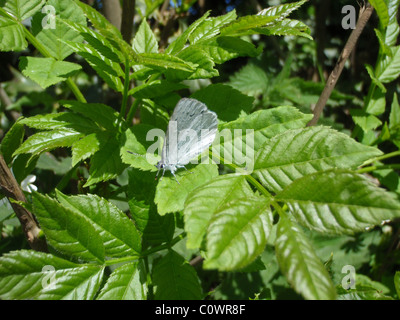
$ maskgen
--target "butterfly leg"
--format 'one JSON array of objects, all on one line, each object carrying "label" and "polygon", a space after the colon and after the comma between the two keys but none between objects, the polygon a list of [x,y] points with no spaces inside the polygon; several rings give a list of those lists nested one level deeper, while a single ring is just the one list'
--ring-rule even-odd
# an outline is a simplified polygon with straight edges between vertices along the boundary
[{"label": "butterfly leg", "polygon": [[178,181],[176,176],[174,172],[172,170],[171,172],[175,179],[178,184],[180,184],[179,181]]}]

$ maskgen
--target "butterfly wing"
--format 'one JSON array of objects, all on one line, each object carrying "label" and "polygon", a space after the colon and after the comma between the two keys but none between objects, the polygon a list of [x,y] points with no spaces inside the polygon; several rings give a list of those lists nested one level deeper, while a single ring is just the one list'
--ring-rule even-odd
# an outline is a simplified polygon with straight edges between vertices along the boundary
[{"label": "butterfly wing", "polygon": [[218,124],[217,115],[208,109],[206,105],[194,99],[186,98],[182,98],[178,103],[172,115],[168,126],[166,139],[162,151],[162,159],[168,164],[172,164],[185,165],[192,159],[202,153],[206,148],[210,146],[214,139],[217,131]]}]

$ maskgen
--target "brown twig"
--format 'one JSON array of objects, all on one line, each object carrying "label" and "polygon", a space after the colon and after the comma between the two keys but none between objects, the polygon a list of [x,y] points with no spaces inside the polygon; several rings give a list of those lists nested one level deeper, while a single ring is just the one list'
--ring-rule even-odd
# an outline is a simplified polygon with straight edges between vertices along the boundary
[{"label": "brown twig", "polygon": [[361,8],[359,18],[357,22],[356,27],[351,33],[343,50],[336,64],[327,81],[323,91],[317,103],[313,112],[314,114],[313,118],[308,124],[308,126],[312,126],[316,124],[338,80],[344,67],[346,61],[349,57],[356,44],[358,39],[362,32],[366,24],[371,16],[373,11],[373,7],[369,4]]},{"label": "brown twig", "polygon": [[[11,205],[19,220],[26,237],[32,249],[39,251],[47,251],[47,246],[44,238],[40,237],[39,236],[40,229],[31,212],[30,212],[19,204],[10,201]],[[2,155],[0,153],[0,184],[2,192],[8,199],[12,199],[23,202],[26,202],[26,198],[20,186],[11,172],[6,163]]]}]

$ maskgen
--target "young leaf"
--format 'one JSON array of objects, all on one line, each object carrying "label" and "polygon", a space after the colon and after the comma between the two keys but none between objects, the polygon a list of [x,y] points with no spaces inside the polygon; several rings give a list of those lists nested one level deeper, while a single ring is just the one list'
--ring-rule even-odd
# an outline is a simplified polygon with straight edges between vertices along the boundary
[{"label": "young leaf", "polygon": [[147,295],[148,290],[144,273],[145,272],[143,264],[135,262],[133,263],[128,263],[114,270],[111,274],[102,290],[97,298],[99,300],[145,300]]},{"label": "young leaf", "polygon": [[220,32],[220,28],[229,23],[235,20],[237,16],[236,14],[236,10],[232,10],[224,15],[217,17],[206,18],[197,28],[195,28],[188,38],[192,45],[198,42],[203,42],[216,36]]},{"label": "young leaf", "polygon": [[389,22],[387,28],[383,31],[384,33],[385,41],[386,45],[390,46],[394,46],[396,43],[399,33],[399,25],[397,19],[397,14],[400,2],[399,0],[388,0],[386,3],[388,8]]},{"label": "young leaf", "polygon": [[18,121],[14,123],[14,124],[6,134],[1,142],[0,149],[5,161],[8,165],[11,164],[12,160],[12,155],[15,150],[21,145],[25,132],[23,125]]},{"label": "young leaf", "polygon": [[83,187],[87,187],[94,184],[102,181],[106,181],[114,178],[121,174],[123,170],[127,167],[121,160],[120,151],[120,141],[118,135],[117,137],[112,134],[105,136],[98,136],[105,139],[100,141],[99,151],[96,152],[91,159],[90,166],[89,174],[90,174],[89,178]]},{"label": "young leaf", "polygon": [[105,250],[105,255],[111,257],[120,257],[130,255],[139,255],[141,248],[140,237],[132,221],[121,211],[114,205],[106,200],[95,195],[67,196],[56,190],[58,201],[66,208],[81,216],[87,218],[100,236],[103,242]]},{"label": "young leaf", "polygon": [[[32,33],[36,38],[56,60],[63,60],[73,52],[63,41],[69,41],[82,42],[82,37],[74,30],[69,26],[57,19],[60,18],[74,22],[78,24],[86,25],[86,20],[81,9],[77,6],[75,2],[68,0],[49,0],[46,4],[53,7],[56,15],[54,29],[51,25],[47,28],[43,28],[42,23],[46,17],[46,13],[39,12],[35,14],[32,20]],[[51,19],[51,16],[46,18]]]},{"label": "young leaf", "polygon": [[254,193],[251,189],[243,175],[227,174],[215,178],[191,192],[186,199],[184,211],[185,226],[185,230],[188,236],[187,245],[188,248],[199,248],[211,220],[215,212],[229,202],[239,198],[254,197]]},{"label": "young leaf", "polygon": [[25,153],[30,153],[34,155],[57,148],[62,147],[69,147],[76,141],[85,135],[72,129],[55,129],[57,130],[39,132],[31,136],[15,151],[13,155]]},{"label": "young leaf", "polygon": [[237,198],[217,210],[214,214],[209,224],[206,237],[207,258],[204,263],[204,268],[216,268],[219,270],[233,270],[245,267],[264,251],[272,226],[272,215],[269,201],[264,198],[249,197],[251,198]]},{"label": "young leaf", "polygon": [[336,299],[336,291],[328,272],[316,254],[310,242],[297,224],[285,215],[280,215],[276,234],[275,247],[276,255],[281,270],[285,275],[287,279],[296,292],[300,293],[304,298],[312,300],[317,299],[323,300],[328,299]]},{"label": "young leaf", "polygon": [[376,186],[369,180],[361,175],[349,171],[341,170],[331,170],[329,171],[313,173],[297,180],[276,195],[277,200],[285,202],[296,219],[303,225],[309,228],[323,233],[340,234],[353,234],[379,224],[384,220],[396,218],[400,216],[400,203],[395,195]]},{"label": "young leaf", "polygon": [[75,73],[82,68],[80,65],[74,63],[62,61],[57,61],[52,58],[21,57],[19,66],[23,74],[38,83],[44,89],[54,84],[64,81]]},{"label": "young leaf", "polygon": [[269,16],[277,16],[280,18],[278,19],[283,19],[290,15],[292,12],[296,10],[301,6],[309,0],[301,0],[301,1],[290,3],[273,6],[262,10],[258,13],[258,15]]},{"label": "young leaf", "polygon": [[304,129],[289,130],[279,135],[274,137],[263,145],[257,154],[255,160],[254,173],[266,187],[277,192],[290,184],[295,180],[305,175],[315,172],[337,167],[340,168],[355,168],[360,165],[365,161],[382,153],[378,149],[363,145],[357,142],[344,134],[328,128],[319,126],[320,127],[311,127]]},{"label": "young leaf", "polygon": [[0,12],[0,51],[20,51],[25,49],[28,45],[25,39],[25,35],[23,27],[20,23],[8,17],[4,16],[2,12]]},{"label": "young leaf", "polygon": [[100,141],[107,139],[107,133],[101,132],[99,133],[93,133],[86,136],[74,142],[71,147],[72,151],[72,167],[73,167],[80,162],[88,158],[98,151],[100,147]]},{"label": "young leaf", "polygon": [[384,60],[382,60],[380,64],[379,64],[376,72],[376,76],[379,81],[383,83],[388,83],[394,80],[399,77],[400,73],[400,46],[396,46],[391,48],[392,52],[392,56],[386,56]]},{"label": "young leaf", "polygon": [[5,300],[22,299],[53,300],[58,300],[62,299],[69,300],[73,299],[80,300],[88,300],[93,299],[101,284],[104,270],[104,267],[95,265],[81,265],[44,253],[31,250],[21,250],[8,253],[0,257],[0,298]]},{"label": "young leaf", "polygon": [[38,219],[41,227],[46,236],[47,242],[57,250],[78,260],[104,262],[104,248],[102,239],[97,231],[87,219],[76,213],[66,208],[55,200],[35,192],[33,195],[33,210],[35,215]]},{"label": "young leaf", "polygon": [[163,215],[170,212],[176,212],[182,210],[184,207],[185,200],[190,192],[218,175],[218,167],[214,164],[200,164],[193,168],[188,167],[189,172],[182,169],[175,174],[179,182],[179,185],[173,177],[168,176],[167,172],[162,180],[158,183],[154,200],[157,205],[158,211],[160,215]]},{"label": "young leaf", "polygon": [[393,100],[392,102],[390,114],[389,119],[389,128],[391,131],[398,130],[400,129],[400,107],[399,102],[396,91],[393,96]]},{"label": "young leaf", "polygon": [[269,23],[275,20],[280,17],[274,15],[270,16],[262,15],[252,15],[246,16],[241,17],[236,20],[225,26],[221,30],[221,36],[241,36],[251,34],[251,30],[255,28],[263,27]]},{"label": "young leaf", "polygon": [[378,15],[383,28],[386,28],[389,22],[389,18],[387,4],[386,6],[385,0],[369,0],[370,4],[374,7]]},{"label": "young leaf", "polygon": [[147,22],[144,18],[142,22],[140,25],[138,30],[137,31],[132,44],[132,48],[137,52],[135,53],[158,53],[158,43],[156,38],[153,32]]},{"label": "young leaf", "polygon": [[20,23],[27,19],[34,15],[38,11],[39,11],[44,4],[46,0],[3,0],[0,6],[4,8],[7,12],[11,13]]},{"label": "young leaf", "polygon": [[198,277],[193,267],[183,259],[184,258],[171,249],[167,254],[157,262],[154,267],[152,277],[152,284],[156,287],[155,296],[155,300],[197,300],[202,298],[202,291]]}]

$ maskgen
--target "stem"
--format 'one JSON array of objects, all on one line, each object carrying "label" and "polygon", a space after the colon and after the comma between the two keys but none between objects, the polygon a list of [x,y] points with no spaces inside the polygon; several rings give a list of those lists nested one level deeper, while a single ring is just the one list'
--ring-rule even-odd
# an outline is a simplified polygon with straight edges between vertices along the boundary
[{"label": "stem", "polygon": [[125,61],[125,71],[124,88],[123,97],[120,114],[119,115],[119,120],[121,120],[125,115],[127,106],[129,87],[129,81],[130,81],[129,77],[130,67],[129,60],[128,57]]},{"label": "stem", "polygon": [[396,170],[400,169],[400,164],[394,164],[390,165],[386,165],[376,166],[371,166],[363,168],[360,169],[356,171],[356,172],[360,174],[370,172],[377,171],[375,170],[392,169]]},{"label": "stem", "polygon": [[378,161],[394,157],[400,155],[400,151],[396,151],[394,152],[390,152],[392,153],[385,154],[381,156],[370,159],[363,163],[361,167],[363,167],[372,163]]},{"label": "stem", "polygon": [[133,119],[136,113],[137,109],[138,108],[141,101],[141,99],[138,99],[136,98],[133,103],[128,113],[126,120],[128,124],[128,125],[132,124]]},{"label": "stem", "polygon": [[349,57],[355,46],[366,24],[371,16],[373,11],[373,7],[368,3],[367,6],[362,9],[355,29],[351,33],[336,64],[327,81],[323,91],[315,107],[314,112],[314,116],[312,120],[308,123],[308,126],[312,126],[316,124],[319,118],[323,111],[323,109],[327,102],[339,78],[344,67],[346,61]]}]

